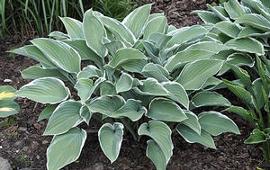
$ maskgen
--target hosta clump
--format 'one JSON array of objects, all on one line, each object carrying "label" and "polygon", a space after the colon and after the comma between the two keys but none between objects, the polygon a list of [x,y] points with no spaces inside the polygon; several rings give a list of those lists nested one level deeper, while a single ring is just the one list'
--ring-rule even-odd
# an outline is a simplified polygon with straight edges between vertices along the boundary
[{"label": "hosta clump", "polygon": [[32,40],[32,44],[12,51],[18,54],[28,56],[40,63],[22,71],[22,76],[27,79],[35,79],[17,92],[18,97],[25,97],[37,102],[48,105],[41,114],[39,120],[48,119],[48,123],[43,135],[50,135],[54,136],[47,151],[47,169],[59,169],[72,162],[78,158],[86,140],[87,134],[85,130],[80,128],[83,122],[88,124],[92,118],[104,122],[97,133],[102,150],[111,162],[115,161],[119,155],[125,129],[132,135],[134,139],[139,141],[141,136],[148,138],[146,151],[146,155],[150,158],[157,168],[161,170],[165,169],[173,153],[173,145],[171,137],[174,128],[188,143],[199,143],[210,148],[216,148],[212,137],[228,131],[239,135],[239,130],[233,121],[223,114],[208,109],[204,112],[198,113],[198,107],[220,106],[227,107],[231,105],[229,101],[213,90],[223,88],[222,83],[216,76],[224,66],[224,58],[210,58],[220,52],[231,48],[219,42],[210,41],[207,35],[209,31],[208,27],[200,26],[195,26],[176,29],[173,25],[168,25],[165,17],[162,13],[150,14],[151,5],[146,5],[136,9],[127,16],[122,22],[105,16],[100,13],[90,10],[85,13],[83,22],[78,21],[71,18],[61,18],[68,33],[54,32],[48,35],[52,38],[40,38]]},{"label": "hosta clump", "polygon": [[14,100],[16,97],[16,89],[10,86],[2,85],[4,86],[0,86],[0,118],[4,118],[15,114],[19,111],[19,106]]},{"label": "hosta clump", "polygon": [[196,11],[211,31],[211,39],[232,47],[233,51],[230,52],[225,65],[227,70],[231,69],[236,76],[237,80],[224,80],[225,85],[242,101],[243,105],[241,106],[232,106],[227,110],[238,114],[250,122],[255,128],[245,142],[247,144],[261,144],[263,149],[265,161],[270,162],[269,131],[270,126],[269,89],[270,78],[269,74],[270,70],[269,49],[270,17],[270,1],[260,0],[243,0],[239,2],[236,0],[231,0],[215,7],[209,5],[209,11]]}]

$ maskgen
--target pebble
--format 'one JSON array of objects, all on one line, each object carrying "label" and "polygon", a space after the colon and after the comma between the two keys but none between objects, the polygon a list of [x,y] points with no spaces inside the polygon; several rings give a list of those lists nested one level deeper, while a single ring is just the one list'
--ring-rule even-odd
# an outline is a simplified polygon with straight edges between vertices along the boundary
[{"label": "pebble", "polygon": [[96,163],[95,165],[94,163],[93,170],[104,170],[104,167],[102,163]]},{"label": "pebble", "polygon": [[5,78],[4,83],[11,83],[13,81],[10,79],[6,79]]},{"label": "pebble", "polygon": [[12,170],[10,163],[9,164],[8,160],[4,159],[5,158],[0,157],[0,169],[3,170]]}]

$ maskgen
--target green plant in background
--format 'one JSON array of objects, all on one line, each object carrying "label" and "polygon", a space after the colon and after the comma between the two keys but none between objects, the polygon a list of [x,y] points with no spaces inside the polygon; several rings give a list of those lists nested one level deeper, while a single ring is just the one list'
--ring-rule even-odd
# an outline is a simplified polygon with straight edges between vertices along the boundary
[{"label": "green plant in background", "polygon": [[[94,119],[103,123],[98,132],[98,137],[102,150],[111,162],[115,161],[119,155],[125,130],[133,136],[134,140],[141,141],[141,136],[148,137],[146,152],[147,157],[151,159],[158,170],[165,170],[168,163],[173,153],[172,133],[179,133],[188,143],[199,143],[209,148],[216,148],[213,137],[226,132],[240,133],[235,123],[226,116],[216,111],[209,109],[213,106],[230,107],[231,103],[219,93],[215,92],[215,89],[223,88],[221,80],[216,77],[217,73],[228,71],[224,67],[225,59],[218,56],[221,51],[230,49],[235,46],[227,46],[217,41],[209,40],[209,27],[195,26],[178,29],[168,24],[165,16],[161,13],[150,14],[151,5],[145,5],[136,9],[124,18],[122,22],[89,9],[84,15],[83,22],[67,17],[61,18],[68,33],[53,32],[48,36],[52,38],[40,38],[32,40],[32,44],[13,50],[14,53],[30,57],[40,63],[22,71],[23,78],[34,80],[24,86],[16,93],[20,97],[24,97],[47,105],[38,120],[49,119],[44,134],[54,136],[47,150],[47,166],[49,170],[59,169],[73,162],[78,159],[87,137],[87,132],[79,125],[83,123],[89,124],[90,120]],[[74,90],[78,93],[70,93]],[[203,107],[205,111],[201,113]]]},{"label": "green plant in background", "polygon": [[13,87],[9,86],[0,86],[0,118],[4,118],[15,114],[19,111],[19,107],[17,103],[13,100],[16,98],[16,91]]},{"label": "green plant in background", "polygon": [[67,17],[67,16],[79,19],[83,19],[84,10],[91,7],[96,10],[100,11],[109,16],[119,19],[123,18],[128,13],[134,8],[134,3],[130,0],[116,0],[118,1],[100,0],[87,1],[77,0],[45,0],[47,1],[39,0],[0,0],[0,36],[4,36],[4,35],[18,32],[22,35],[32,35],[36,34],[44,36],[53,30],[63,30],[63,28],[59,21],[58,17]]},{"label": "green plant in background", "polygon": [[248,138],[245,141],[246,144],[262,144],[265,161],[269,163],[270,159],[269,131],[270,125],[269,85],[270,81],[269,73],[270,69],[269,61],[269,45],[270,25],[270,1],[262,0],[242,0],[240,4],[237,0],[230,0],[218,6],[208,6],[210,11],[197,11],[198,14],[205,23],[205,24],[211,28],[211,39],[222,42],[230,46],[236,46],[232,49],[241,52],[239,53],[230,52],[226,62],[228,64],[225,66],[233,71],[237,80],[224,80],[225,85],[240,99],[244,106],[231,106],[228,111],[236,113],[252,123],[255,128]]},{"label": "green plant in background", "polygon": [[135,3],[133,0],[113,0],[115,1],[107,0],[95,0],[92,5],[93,9],[93,10],[98,11],[102,13],[107,16],[120,20],[121,20],[134,9]]}]

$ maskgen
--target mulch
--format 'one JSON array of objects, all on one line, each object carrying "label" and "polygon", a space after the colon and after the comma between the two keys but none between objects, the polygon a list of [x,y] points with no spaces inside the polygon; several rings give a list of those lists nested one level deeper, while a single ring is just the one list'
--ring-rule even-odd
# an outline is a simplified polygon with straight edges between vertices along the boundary
[{"label": "mulch", "polygon": [[[217,146],[217,150],[208,149],[198,144],[189,144],[182,139],[179,135],[173,133],[174,149],[174,154],[168,165],[168,170],[239,170],[252,170],[262,163],[261,151],[257,147],[243,144],[244,139],[247,137],[252,127],[234,115],[227,114],[239,125],[241,131],[241,135],[226,134],[215,138],[215,142]],[[9,160],[12,165],[13,169],[29,168],[33,170],[41,170],[46,169],[46,149],[50,142],[51,138],[42,136],[46,122],[37,123],[37,118],[43,107],[41,104],[36,104],[26,99],[17,100],[21,106],[21,110],[19,114],[10,118],[0,120],[0,156]],[[138,143],[132,140],[130,134],[125,134],[120,155],[117,161],[112,164],[104,155],[101,150],[95,133],[89,133],[87,140],[79,160],[63,169],[70,170],[136,170],[155,169],[150,160],[145,155],[146,143]],[[153,6],[153,12],[164,12],[170,23],[178,27],[196,24],[201,22],[198,18],[190,13],[191,11],[206,8],[206,0],[143,0],[143,3],[147,3],[156,2]],[[21,56],[11,56],[4,52],[16,46],[21,46],[21,40],[12,37],[0,41],[0,85],[6,84],[10,84],[18,88],[27,82],[20,77],[20,71],[29,66],[35,64],[35,62]],[[100,125],[96,122],[92,121],[89,126],[94,128]],[[11,79],[11,83],[3,83],[7,79]],[[207,2],[212,4],[212,1]]]}]

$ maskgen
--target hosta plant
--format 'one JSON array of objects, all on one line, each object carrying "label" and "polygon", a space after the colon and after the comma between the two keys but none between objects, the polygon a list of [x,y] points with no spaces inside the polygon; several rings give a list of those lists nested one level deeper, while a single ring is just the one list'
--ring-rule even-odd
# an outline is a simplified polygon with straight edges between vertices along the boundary
[{"label": "hosta plant", "polygon": [[136,9],[124,18],[122,22],[105,16],[90,9],[84,15],[83,22],[70,18],[60,18],[66,28],[67,33],[52,32],[49,38],[40,38],[32,40],[31,44],[14,50],[12,52],[29,57],[39,62],[39,63],[22,71],[23,78],[34,80],[19,89],[17,95],[47,105],[41,114],[39,120],[48,119],[48,123],[43,135],[54,136],[47,150],[47,169],[52,170],[59,169],[73,162],[78,159],[87,137],[87,133],[80,124],[89,124],[90,120],[100,121],[103,123],[98,132],[98,137],[102,150],[109,160],[113,163],[119,155],[123,138],[127,134],[131,134],[135,140],[142,141],[143,135],[147,140],[146,156],[151,159],[158,170],[164,170],[173,153],[172,133],[177,133],[185,140],[190,143],[199,143],[209,148],[216,148],[213,137],[226,132],[239,134],[238,128],[232,120],[219,112],[210,109],[219,107],[226,108],[231,106],[230,102],[214,89],[225,88],[217,74],[229,70],[224,66],[226,58],[218,57],[222,50],[226,52],[234,47],[222,44],[209,38],[209,27],[199,25],[177,29],[173,26],[168,24],[165,16],[161,13],[150,14],[151,5],[145,5]]},{"label": "hosta plant", "polygon": [[2,86],[0,86],[0,118],[4,118],[15,114],[18,112],[19,108],[18,104],[13,100],[16,98],[16,89],[13,88],[13,87],[5,85]]},{"label": "hosta plant", "polygon": [[235,46],[234,51],[238,51],[237,53],[233,52],[226,61],[227,69],[231,69],[234,73],[237,79],[232,81],[224,80],[225,85],[240,99],[244,106],[232,106],[227,110],[238,114],[250,122],[255,128],[250,135],[244,142],[248,144],[261,144],[264,154],[264,158],[266,162],[270,163],[269,130],[270,126],[269,99],[269,85],[270,81],[269,73],[270,69],[269,50],[270,20],[270,1],[264,0],[243,0],[239,2],[236,0],[230,0],[218,6],[209,6],[209,11],[197,11],[198,14],[205,23],[211,30],[211,38],[216,41],[220,41],[224,44]]}]

